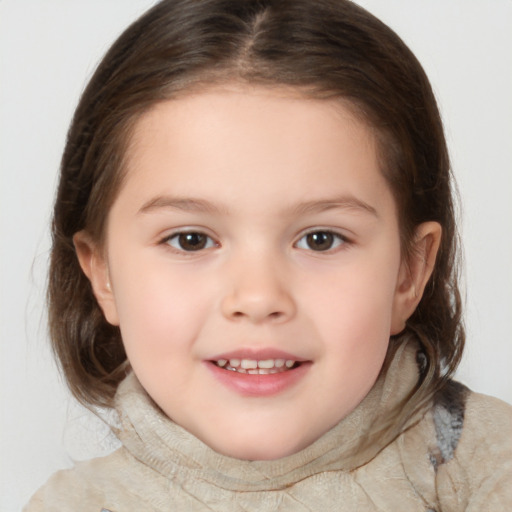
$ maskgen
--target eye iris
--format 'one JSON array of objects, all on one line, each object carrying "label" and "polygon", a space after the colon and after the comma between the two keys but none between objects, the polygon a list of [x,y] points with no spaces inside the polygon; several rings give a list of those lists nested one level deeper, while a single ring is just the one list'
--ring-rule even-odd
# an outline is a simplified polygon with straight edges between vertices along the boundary
[{"label": "eye iris", "polygon": [[334,237],[332,233],[327,232],[319,231],[307,235],[307,243],[310,248],[317,251],[324,251],[330,249],[332,246],[334,241]]},{"label": "eye iris", "polygon": [[206,245],[207,241],[207,237],[205,235],[198,233],[185,233],[179,235],[179,244],[182,249],[189,251],[194,251],[203,249]]}]

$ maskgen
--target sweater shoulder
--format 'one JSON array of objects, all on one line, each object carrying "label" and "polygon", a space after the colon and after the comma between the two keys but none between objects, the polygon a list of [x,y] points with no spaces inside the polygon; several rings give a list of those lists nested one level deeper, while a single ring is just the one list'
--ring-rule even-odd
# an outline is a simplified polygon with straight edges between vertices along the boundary
[{"label": "sweater shoulder", "polygon": [[512,480],[512,406],[502,400],[489,396],[473,392],[469,392],[467,397],[464,418],[464,424],[459,444],[455,453],[455,457],[464,464],[468,463],[467,469],[468,473],[481,473],[482,477],[491,472],[507,471]]},{"label": "sweater shoulder", "polygon": [[22,512],[47,512],[57,510],[71,510],[77,512],[126,510],[134,505],[145,506],[144,510],[153,510],[142,498],[140,486],[140,478],[146,476],[139,474],[149,471],[146,467],[137,462],[123,447],[107,456],[79,462],[71,469],[61,470],[52,475],[48,481],[35,493]]},{"label": "sweater shoulder", "polygon": [[512,509],[512,406],[496,398],[466,390],[464,397],[464,406],[459,438],[450,459],[439,467],[437,478],[438,491],[441,502],[445,501],[445,508],[470,512]]},{"label": "sweater shoulder", "polygon": [[455,381],[451,381],[434,397],[432,413],[438,447],[441,455],[442,463],[449,462],[452,458],[463,456],[468,452],[472,453],[479,449],[498,451],[512,447],[512,406],[497,398],[474,392]]}]

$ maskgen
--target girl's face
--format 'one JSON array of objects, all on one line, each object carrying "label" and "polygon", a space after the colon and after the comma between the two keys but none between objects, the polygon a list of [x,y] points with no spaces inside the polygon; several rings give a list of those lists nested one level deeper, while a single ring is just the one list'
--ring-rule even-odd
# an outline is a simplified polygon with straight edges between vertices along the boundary
[{"label": "girl's face", "polygon": [[371,389],[380,371],[391,334],[399,332],[411,312],[410,269],[401,263],[398,222],[393,197],[380,171],[372,132],[335,100],[308,100],[282,90],[224,87],[158,104],[138,121],[130,144],[126,179],[109,215],[105,251],[76,247],[108,321],[120,327],[128,358],[142,385],[162,410],[172,419],[217,451],[240,459],[274,459],[299,451],[320,437],[354,409]]}]

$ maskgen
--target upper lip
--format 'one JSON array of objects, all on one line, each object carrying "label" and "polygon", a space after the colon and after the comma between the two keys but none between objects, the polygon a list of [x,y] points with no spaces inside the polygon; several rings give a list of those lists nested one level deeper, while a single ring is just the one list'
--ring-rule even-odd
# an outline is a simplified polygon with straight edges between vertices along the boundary
[{"label": "upper lip", "polygon": [[261,360],[280,359],[297,361],[298,362],[304,362],[308,360],[294,354],[273,348],[241,348],[236,350],[219,354],[208,359],[212,361],[238,359]]}]

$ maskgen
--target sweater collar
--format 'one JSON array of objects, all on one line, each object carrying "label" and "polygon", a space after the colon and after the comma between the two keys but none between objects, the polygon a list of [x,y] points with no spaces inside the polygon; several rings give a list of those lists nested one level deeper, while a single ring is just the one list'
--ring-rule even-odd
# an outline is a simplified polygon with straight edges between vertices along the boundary
[{"label": "sweater collar", "polygon": [[419,410],[408,419],[397,434],[396,429],[383,430],[371,443],[365,442],[375,435],[375,426],[381,424],[389,411],[400,406],[414,390],[418,384],[417,344],[404,342],[398,349],[386,373],[380,377],[369,393],[356,409],[314,443],[297,453],[277,460],[267,461],[250,461],[234,459],[217,453],[167,417],[154,403],[143,389],[133,372],[122,382],[116,396],[116,407],[122,424],[115,432],[125,447],[135,458],[168,478],[183,480],[196,479],[225,489],[251,491],[280,489],[318,473],[329,471],[349,471],[367,463],[391,442],[395,437],[420,419],[422,414]]}]

